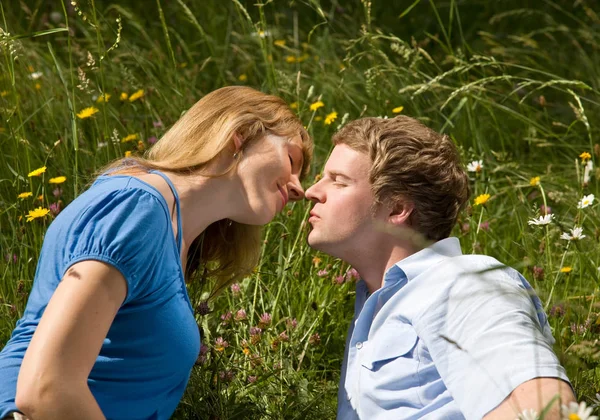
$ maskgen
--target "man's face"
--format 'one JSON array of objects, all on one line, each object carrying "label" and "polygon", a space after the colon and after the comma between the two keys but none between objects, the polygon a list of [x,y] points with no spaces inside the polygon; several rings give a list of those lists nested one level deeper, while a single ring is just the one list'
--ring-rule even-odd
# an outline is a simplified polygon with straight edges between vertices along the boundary
[{"label": "man's face", "polygon": [[370,159],[367,155],[354,150],[345,145],[341,144],[335,147],[325,166],[323,178],[306,190],[305,196],[315,203],[308,220],[312,227],[308,237],[308,243],[313,248],[345,260],[360,252],[360,245],[370,243],[375,230],[373,223],[376,217],[372,213],[374,198],[368,176],[371,165]]}]

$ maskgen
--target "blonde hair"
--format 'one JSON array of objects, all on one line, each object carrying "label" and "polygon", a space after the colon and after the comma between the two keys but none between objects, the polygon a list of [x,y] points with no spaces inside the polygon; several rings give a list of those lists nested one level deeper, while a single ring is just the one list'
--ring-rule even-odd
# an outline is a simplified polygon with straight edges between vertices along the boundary
[{"label": "blonde hair", "polygon": [[414,209],[409,219],[411,226],[430,240],[439,240],[449,236],[461,211],[469,198],[469,188],[468,177],[461,164],[459,154],[455,146],[448,136],[442,135],[427,127],[415,119],[407,116],[398,116],[392,119],[364,118],[350,122],[332,137],[334,144],[344,144],[357,151],[368,155],[372,163],[369,178],[375,198],[375,205],[385,203],[395,205],[407,200],[413,203]]},{"label": "blonde hair", "polygon": [[[306,176],[312,157],[312,140],[299,119],[290,109],[283,99],[244,86],[231,86],[218,89],[206,95],[190,108],[143,157],[132,157],[117,160],[101,171],[131,172],[135,165],[151,170],[161,170],[181,174],[201,174],[207,176],[219,176],[224,174],[208,174],[202,172],[218,155],[231,145],[234,134],[239,134],[244,141],[244,148],[252,142],[258,141],[268,134],[291,138],[299,135],[302,139],[304,162],[301,175]],[[237,223],[224,218],[210,225],[190,246],[186,268],[186,279],[200,275],[215,278],[217,282],[215,290],[219,291],[235,280],[251,272],[259,261],[261,242],[261,227]],[[233,169],[240,160],[240,155],[229,170]],[[202,274],[198,270],[202,264]]]}]

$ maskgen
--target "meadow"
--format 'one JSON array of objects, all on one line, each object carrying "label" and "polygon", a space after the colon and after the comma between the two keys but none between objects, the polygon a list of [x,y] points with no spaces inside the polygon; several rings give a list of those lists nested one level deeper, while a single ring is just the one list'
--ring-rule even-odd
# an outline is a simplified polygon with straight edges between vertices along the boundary
[{"label": "meadow", "polygon": [[[472,197],[455,230],[465,253],[485,253],[517,269],[530,281],[544,303],[556,341],[555,348],[581,401],[597,406],[600,393],[600,210],[598,205],[600,144],[600,12],[594,0],[413,0],[409,1],[233,0],[74,1],[10,0],[0,2],[0,349],[25,308],[45,230],[60,211],[85,189],[97,170],[115,158],[145,153],[182,113],[206,93],[225,85],[247,85],[283,97],[301,118],[315,140],[315,157],[305,187],[316,180],[332,147],[330,137],[344,122],[364,116],[409,115],[452,137],[460,149],[471,178]],[[190,284],[189,291],[203,336],[202,351],[175,419],[322,419],[335,417],[337,386],[347,327],[353,312],[355,273],[345,263],[310,249],[306,244],[308,201],[293,203],[266,228],[260,264],[252,275],[215,296],[210,282]]]}]

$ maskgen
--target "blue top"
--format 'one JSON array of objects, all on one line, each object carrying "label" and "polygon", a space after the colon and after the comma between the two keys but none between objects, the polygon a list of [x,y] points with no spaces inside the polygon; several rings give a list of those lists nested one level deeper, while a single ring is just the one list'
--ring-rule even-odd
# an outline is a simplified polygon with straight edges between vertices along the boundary
[{"label": "blue top", "polygon": [[100,176],[92,186],[64,209],[47,229],[38,263],[33,286],[23,317],[19,320],[10,340],[0,354],[0,419],[16,408],[14,402],[17,379],[24,354],[43,313],[60,280],[71,265],[84,260],[98,260],[112,265],[122,273],[127,283],[127,295],[112,324],[88,379],[88,386],[107,419],[169,419],[182,396],[200,347],[199,331],[187,293],[180,258],[181,236],[181,222],[177,192],[168,178],[163,173],[155,172],[168,182],[174,194],[177,207],[178,241],[176,242],[166,201],[155,188],[134,177],[122,175]]},{"label": "blue top", "polygon": [[354,319],[349,329],[338,397],[338,419],[479,419],[495,408],[521,383],[537,377],[553,377],[569,381],[552,348],[554,340],[540,302],[529,284],[517,271],[503,265],[493,258],[481,255],[462,255],[458,238],[447,238],[400,261],[386,272],[383,287],[369,296],[366,284],[361,280],[357,285]]}]

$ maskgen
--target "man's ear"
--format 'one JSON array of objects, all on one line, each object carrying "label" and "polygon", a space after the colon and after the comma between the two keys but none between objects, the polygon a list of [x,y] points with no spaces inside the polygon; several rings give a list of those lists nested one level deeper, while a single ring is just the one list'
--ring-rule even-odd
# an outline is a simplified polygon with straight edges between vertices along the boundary
[{"label": "man's ear", "polygon": [[392,208],[388,220],[390,224],[398,226],[404,225],[408,225],[409,218],[412,213],[414,209],[414,204],[409,201],[398,201]]}]

